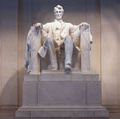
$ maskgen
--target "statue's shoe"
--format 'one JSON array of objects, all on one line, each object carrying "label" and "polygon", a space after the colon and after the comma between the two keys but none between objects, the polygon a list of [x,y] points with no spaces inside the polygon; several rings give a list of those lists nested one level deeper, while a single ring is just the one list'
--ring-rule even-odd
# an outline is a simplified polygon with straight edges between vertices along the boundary
[{"label": "statue's shoe", "polygon": [[66,74],[70,74],[71,73],[71,69],[69,68],[65,68],[65,72]]},{"label": "statue's shoe", "polygon": [[57,69],[59,68],[49,65],[48,68],[48,70],[55,71],[59,70]]},{"label": "statue's shoe", "polygon": [[72,70],[71,69],[71,65],[69,64],[67,65],[66,65],[65,69],[65,73],[69,74],[69,72],[70,74]]}]

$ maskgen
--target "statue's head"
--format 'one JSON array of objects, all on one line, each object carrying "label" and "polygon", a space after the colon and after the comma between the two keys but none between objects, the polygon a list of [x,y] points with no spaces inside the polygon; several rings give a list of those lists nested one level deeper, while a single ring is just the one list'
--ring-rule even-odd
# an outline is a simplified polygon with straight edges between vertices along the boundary
[{"label": "statue's head", "polygon": [[60,5],[56,5],[58,6],[54,7],[54,13],[55,17],[57,20],[61,20],[63,16],[64,12],[64,10],[62,6]]}]

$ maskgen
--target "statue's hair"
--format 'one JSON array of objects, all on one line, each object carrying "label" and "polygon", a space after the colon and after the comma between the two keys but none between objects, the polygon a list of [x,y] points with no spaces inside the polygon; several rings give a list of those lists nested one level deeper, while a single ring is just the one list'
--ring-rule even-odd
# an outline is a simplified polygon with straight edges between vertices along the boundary
[{"label": "statue's hair", "polygon": [[60,11],[64,12],[63,6],[59,5],[58,4],[55,8],[54,6],[54,12],[57,10],[62,10]]}]

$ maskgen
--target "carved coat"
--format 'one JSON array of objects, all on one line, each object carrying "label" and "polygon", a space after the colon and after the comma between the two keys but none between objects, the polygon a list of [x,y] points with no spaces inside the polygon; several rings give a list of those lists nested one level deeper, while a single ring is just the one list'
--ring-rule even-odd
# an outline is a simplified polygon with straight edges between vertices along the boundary
[{"label": "carved coat", "polygon": [[70,35],[70,32],[72,28],[73,30],[73,25],[70,23],[63,22],[62,19],[60,22],[56,20],[54,22],[46,23],[47,24],[43,25],[43,29],[48,33],[44,35],[47,36],[45,37],[51,38],[57,42],[59,45],[59,41],[60,43],[62,39],[62,42],[66,37]]}]

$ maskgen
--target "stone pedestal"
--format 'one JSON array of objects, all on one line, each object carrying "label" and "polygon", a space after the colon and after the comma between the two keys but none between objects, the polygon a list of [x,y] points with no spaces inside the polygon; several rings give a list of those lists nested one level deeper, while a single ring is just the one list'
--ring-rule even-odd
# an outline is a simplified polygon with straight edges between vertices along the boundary
[{"label": "stone pedestal", "polygon": [[68,75],[69,74],[64,74],[64,72],[43,72],[39,75],[26,75],[24,79],[23,90],[23,103],[22,107],[20,107],[16,113],[16,119],[53,119],[51,118],[58,119],[104,119],[108,119],[108,115],[109,115],[106,109],[102,106],[101,105],[101,81],[99,80],[99,76],[98,74],[94,74],[88,73],[90,74],[80,73],[74,72]]}]

